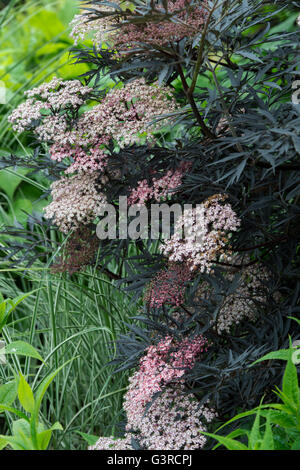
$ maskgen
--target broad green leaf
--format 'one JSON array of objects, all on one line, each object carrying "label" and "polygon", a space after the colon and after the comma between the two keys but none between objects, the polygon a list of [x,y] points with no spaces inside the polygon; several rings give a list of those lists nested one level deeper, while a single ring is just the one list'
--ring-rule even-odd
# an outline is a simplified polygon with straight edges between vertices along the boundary
[{"label": "broad green leaf", "polygon": [[95,445],[99,438],[98,436],[92,435],[87,434],[80,431],[75,431],[89,444],[87,445],[91,446]]},{"label": "broad green leaf", "polygon": [[3,301],[0,305],[0,332],[1,330],[1,324],[2,324],[5,317],[6,307],[6,303],[4,302]]},{"label": "broad green leaf", "polygon": [[36,416],[36,418],[43,398],[49,386],[56,376],[68,363],[72,362],[75,358],[72,358],[46,377],[42,381],[37,389],[36,394],[35,412]]},{"label": "broad green leaf", "polygon": [[35,401],[32,390],[30,386],[26,381],[22,374],[20,374],[20,379],[18,389],[18,394],[19,400],[21,404],[26,411],[30,413],[33,413],[35,404]]},{"label": "broad green leaf", "polygon": [[22,175],[25,175],[31,170],[27,168],[18,168],[20,169],[14,171],[14,174],[4,169],[0,171],[0,190],[4,191],[11,200],[13,199],[14,192],[15,192],[17,188],[22,182]]},{"label": "broad green leaf", "polygon": [[39,450],[47,450],[52,434],[52,431],[49,429],[37,434],[38,451]]},{"label": "broad green leaf", "polygon": [[7,441],[7,444],[11,446],[13,450],[34,450],[34,448],[31,439],[29,438],[25,435],[18,435],[16,436],[0,436],[0,439],[3,438]]},{"label": "broad green leaf", "polygon": [[31,434],[34,444],[38,445],[37,439],[36,426],[38,422],[38,417],[41,404],[43,398],[49,386],[56,376],[68,363],[72,362],[76,358],[74,357],[65,363],[49,375],[45,377],[37,389],[35,396],[35,404],[33,412],[30,420],[31,424]]},{"label": "broad green leaf", "polygon": [[27,198],[19,197],[13,201],[12,211],[9,211],[8,215],[10,216],[12,223],[15,219],[22,224],[26,223],[29,214],[31,214],[33,210],[33,206],[31,201]]},{"label": "broad green leaf", "polygon": [[18,385],[16,381],[13,381],[8,383],[1,386],[0,387],[0,404],[11,405],[15,400],[17,396],[18,392]]},{"label": "broad green leaf", "polygon": [[27,420],[23,419],[19,419],[19,420],[13,422],[12,427],[13,435],[19,435],[17,434],[28,436],[26,437],[30,437],[30,424]]},{"label": "broad green leaf", "polygon": [[7,354],[12,354],[21,355],[23,356],[35,358],[43,362],[43,360],[41,356],[34,347],[30,345],[30,344],[23,341],[17,341],[10,343],[5,347],[4,352]]}]

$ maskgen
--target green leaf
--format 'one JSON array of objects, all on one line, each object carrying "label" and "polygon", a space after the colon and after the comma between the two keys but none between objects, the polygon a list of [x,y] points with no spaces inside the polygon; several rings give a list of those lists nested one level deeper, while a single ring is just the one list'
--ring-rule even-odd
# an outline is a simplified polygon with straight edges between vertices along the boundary
[{"label": "green leaf", "polygon": [[4,449],[8,444],[8,442],[6,438],[1,436],[0,437],[0,450]]},{"label": "green leaf", "polygon": [[30,345],[30,344],[23,341],[14,341],[16,342],[9,343],[5,348],[4,353],[7,354],[12,354],[21,355],[23,356],[35,358],[43,362],[43,360],[41,356],[34,347]]},{"label": "green leaf", "polygon": [[38,450],[45,450],[47,449],[52,435],[52,431],[49,429],[50,430],[46,430],[38,434],[37,435]]},{"label": "green leaf", "polygon": [[3,301],[0,305],[0,332],[2,328],[1,326],[3,323],[3,321],[5,317],[6,307],[6,303],[4,302]]},{"label": "green leaf", "polygon": [[230,438],[223,436],[221,436],[214,434],[203,432],[201,433],[205,435],[213,438],[223,445],[229,450],[249,450],[248,447],[241,443]]},{"label": "green leaf", "polygon": [[14,192],[15,192],[18,186],[22,183],[22,179],[21,176],[26,174],[31,170],[27,168],[19,168],[16,172],[15,170],[13,175],[10,171],[4,169],[0,171],[0,190],[4,191],[11,200],[13,199]]},{"label": "green leaf", "polygon": [[30,437],[30,425],[28,421],[24,419],[20,419],[18,420],[13,422],[12,427],[13,435],[19,435],[17,434],[28,436],[26,437]]},{"label": "green leaf", "polygon": [[28,420],[27,416],[22,412],[15,408],[8,405],[0,404],[0,414],[2,410],[3,411],[7,411],[15,414],[21,418]]},{"label": "green leaf", "polygon": [[271,352],[260,358],[251,364],[250,367],[254,366],[254,365],[263,361],[274,359],[284,360],[288,360],[290,356],[290,350],[286,350],[282,349],[283,350],[275,351]]},{"label": "green leaf", "polygon": [[258,442],[260,441],[262,437],[260,431],[260,410],[257,410],[257,412],[251,431],[249,435],[249,445],[252,450],[255,450],[256,447]]},{"label": "green leaf", "polygon": [[18,394],[19,400],[21,404],[26,411],[30,413],[33,413],[35,405],[35,401],[32,390],[30,386],[26,381],[22,374],[20,374],[20,379],[18,389]]},{"label": "green leaf", "polygon": [[265,432],[260,446],[260,450],[274,450],[274,441],[273,437],[272,428],[270,424],[270,419],[268,415],[266,422],[265,428]]},{"label": "green leaf", "polygon": [[0,402],[1,404],[10,405],[14,402],[17,396],[18,392],[18,386],[17,381],[13,381],[8,383],[1,386],[0,389]]},{"label": "green leaf", "polygon": [[270,423],[271,422],[277,425],[288,429],[297,427],[296,426],[296,421],[294,417],[290,415],[283,411],[269,410]]},{"label": "green leaf", "polygon": [[[226,436],[228,438],[233,438],[246,435],[249,436],[249,431],[245,429],[239,429],[241,428],[237,429],[236,429]],[[217,449],[221,444],[222,443],[215,445],[214,449]]]},{"label": "green leaf", "polygon": [[9,211],[9,216],[11,217],[12,223],[15,219],[22,224],[26,223],[29,214],[31,214],[33,210],[32,202],[28,199],[23,197],[19,197],[13,201],[12,211]]},{"label": "green leaf", "polygon": [[54,423],[51,427],[52,428],[48,428],[52,431],[57,430],[62,431],[63,429],[62,425],[58,422]]},{"label": "green leaf", "polygon": [[34,450],[34,448],[31,439],[27,437],[27,436],[23,434],[20,434],[16,436],[0,436],[0,439],[3,438],[6,440],[7,444],[11,446],[13,450]]},{"label": "green leaf", "polygon": [[291,450],[300,450],[300,434],[294,441],[291,447]]},{"label": "green leaf", "polygon": [[49,375],[43,379],[36,391],[35,397],[35,404],[33,412],[31,418],[31,434],[34,444],[38,445],[37,439],[36,428],[38,421],[39,412],[42,400],[49,386],[56,376],[64,367],[75,359],[75,357],[65,363]]},{"label": "green leaf", "polygon": [[291,359],[287,363],[283,378],[282,389],[283,394],[294,404],[296,410],[298,411],[299,407],[299,390],[298,383],[297,368],[293,363]]},{"label": "green leaf", "polygon": [[295,321],[300,325],[300,319],[293,317],[286,317]]},{"label": "green leaf", "polygon": [[75,431],[89,444],[87,445],[91,446],[95,445],[98,440],[99,440],[99,436],[96,436],[88,434],[79,431]]},{"label": "green leaf", "polygon": [[32,291],[25,294],[20,295],[13,299],[6,299],[5,302],[12,307],[9,310],[8,308],[7,314],[9,314],[14,310],[15,310],[18,305],[24,300],[31,295],[39,290],[40,289],[36,289]]}]

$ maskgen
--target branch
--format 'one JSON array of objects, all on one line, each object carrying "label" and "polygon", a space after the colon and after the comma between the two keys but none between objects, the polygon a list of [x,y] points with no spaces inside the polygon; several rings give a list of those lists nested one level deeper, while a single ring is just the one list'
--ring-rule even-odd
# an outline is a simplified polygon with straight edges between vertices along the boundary
[{"label": "branch", "polygon": [[185,94],[190,105],[199,125],[200,125],[204,135],[209,138],[215,138],[215,136],[211,131],[206,125],[204,121],[199,112],[198,108],[196,104],[193,96],[188,93],[189,88],[187,83],[182,69],[180,64],[177,64],[177,69],[180,76]]},{"label": "branch", "polygon": [[199,72],[201,66],[203,62],[203,55],[205,43],[205,39],[208,28],[212,15],[216,8],[219,0],[216,0],[213,6],[213,7],[209,13],[203,30],[199,47],[197,59],[191,84],[188,90],[187,91],[187,96],[192,96],[193,93],[196,85]]}]

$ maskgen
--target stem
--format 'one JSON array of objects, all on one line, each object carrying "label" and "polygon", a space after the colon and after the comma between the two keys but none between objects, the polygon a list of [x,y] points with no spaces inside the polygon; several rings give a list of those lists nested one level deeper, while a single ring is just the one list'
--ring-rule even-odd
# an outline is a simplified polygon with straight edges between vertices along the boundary
[{"label": "stem", "polygon": [[203,55],[205,43],[205,39],[208,28],[212,15],[216,8],[218,3],[218,0],[216,0],[211,11],[209,13],[203,30],[199,47],[197,59],[193,75],[191,84],[187,92],[187,96],[192,96],[193,93],[195,88],[200,68],[203,62]]},{"label": "stem", "polygon": [[199,112],[198,108],[196,104],[193,96],[189,94],[189,88],[184,75],[182,68],[180,64],[177,64],[177,69],[180,76],[185,94],[190,105],[199,125],[200,125],[204,135],[209,138],[215,138],[215,136],[206,125],[204,121]]},{"label": "stem", "polygon": [[[221,89],[215,73],[215,69],[212,68],[210,64],[208,66],[213,76],[214,82],[218,91],[223,109],[227,119],[227,123],[234,138],[238,138],[234,128],[232,126],[230,122],[231,118],[230,114],[223,96],[222,91]],[[236,145],[237,149],[240,153],[244,152],[242,147],[239,141]]]}]

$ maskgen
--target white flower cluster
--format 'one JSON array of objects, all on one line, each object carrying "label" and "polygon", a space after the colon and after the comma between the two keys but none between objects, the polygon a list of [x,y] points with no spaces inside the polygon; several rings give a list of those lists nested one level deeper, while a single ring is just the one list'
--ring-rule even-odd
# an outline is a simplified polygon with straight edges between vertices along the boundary
[{"label": "white flower cluster", "polygon": [[[265,303],[267,299],[266,284],[269,281],[271,274],[267,268],[261,264],[254,264],[241,269],[239,273],[240,277],[238,285],[235,291],[226,295],[223,293],[218,296],[222,303],[218,314],[216,320],[212,322],[219,335],[225,332],[229,333],[232,326],[238,324],[244,319],[254,322],[257,318],[257,305],[260,303]],[[207,282],[203,282],[198,289],[194,300],[196,304],[201,304],[201,301],[211,299],[213,291],[212,288]],[[225,280],[233,281],[236,274],[232,272],[225,272]],[[245,258],[243,263],[247,263],[247,258]],[[278,292],[275,297],[278,298]]]},{"label": "white flower cluster", "polygon": [[[54,117],[53,113],[68,109],[76,109],[86,102],[86,100],[91,91],[89,87],[83,86],[79,80],[73,80],[63,81],[62,79],[54,77],[50,82],[41,85],[25,92],[25,94],[28,98],[25,102],[20,104],[11,114],[8,119],[13,125],[13,129],[18,132],[23,132],[33,126],[34,121],[41,121],[39,127],[35,130],[40,140],[49,141],[49,140],[58,141],[64,133],[66,128],[65,126],[66,120],[64,116],[56,115]],[[55,125],[52,124],[54,119]]]},{"label": "white flower cluster", "polygon": [[[89,36],[93,39],[93,43],[97,45],[103,42],[109,42],[109,38],[112,33],[114,22],[108,17],[99,18],[91,20],[83,11],[83,13],[75,15],[73,19],[70,24],[71,30],[70,36],[74,40],[74,44],[77,45],[81,41],[86,40]],[[101,8],[94,4],[93,3],[93,8],[100,11],[107,12],[115,12],[107,6],[101,5]]]},{"label": "white flower cluster", "polygon": [[200,406],[195,398],[185,393],[183,383],[178,385],[166,388],[153,402],[143,416],[137,416],[138,428],[135,426],[135,422],[128,424],[134,426],[135,432],[128,431],[122,439],[107,438],[101,437],[94,446],[90,446],[88,450],[132,450],[131,439],[135,438],[144,449],[149,450],[194,450],[203,448],[207,439],[200,431],[207,432],[207,423],[209,423],[218,416],[213,409],[210,409],[204,405]]},{"label": "white flower cluster", "polygon": [[78,228],[82,224],[87,224],[93,221],[98,214],[102,205],[106,203],[106,199],[104,195],[99,192],[99,186],[97,182],[98,175],[89,173],[81,174],[66,178],[66,177],[52,183],[51,188],[52,201],[45,209],[45,217],[49,219],[53,219],[61,232],[66,233],[70,230]]},{"label": "white flower cluster", "polygon": [[154,137],[149,134],[162,127],[162,121],[155,123],[151,122],[156,116],[160,116],[175,110],[177,106],[171,92],[170,88],[158,85],[158,82],[148,86],[143,78],[127,83],[124,87],[112,89],[105,97],[102,102],[83,114],[78,121],[76,138],[79,143],[84,143],[84,141],[96,141],[99,135],[106,135],[112,137],[118,144],[121,148],[135,143],[139,143],[145,138],[152,141]]},{"label": "white flower cluster", "polygon": [[98,441],[97,441],[95,445],[89,447],[89,450],[133,450],[133,448],[131,444],[131,435],[127,434],[124,438],[104,437],[100,437]]},{"label": "white flower cluster", "polygon": [[237,230],[240,224],[238,217],[229,204],[224,204],[226,195],[216,194],[195,208],[184,211],[183,216],[178,219],[173,236],[161,246],[161,250],[164,255],[168,256],[170,262],[184,262],[189,266],[191,271],[198,269],[202,272],[210,272],[214,262],[218,259],[226,260],[230,259],[231,252],[229,244],[229,239],[230,233]]}]

